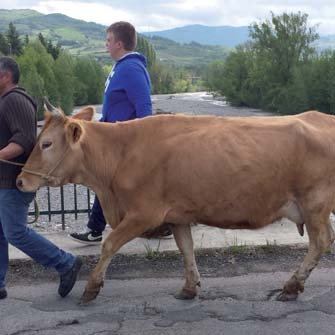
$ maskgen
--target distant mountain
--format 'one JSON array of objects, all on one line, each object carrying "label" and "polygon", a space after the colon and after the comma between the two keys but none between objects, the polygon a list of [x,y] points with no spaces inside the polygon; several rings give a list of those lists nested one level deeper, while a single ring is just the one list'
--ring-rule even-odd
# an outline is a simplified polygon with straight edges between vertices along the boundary
[{"label": "distant mountain", "polygon": [[[248,27],[244,26],[239,27],[225,26],[215,26],[193,25],[186,26],[167,30],[141,33],[145,36],[147,36],[152,39],[155,37],[160,37],[169,39],[179,43],[190,43],[195,42],[201,44],[223,46],[227,48],[231,48],[235,47],[239,44],[243,43],[250,39]],[[335,35],[322,35],[313,45],[320,51],[327,49],[335,49]]]},{"label": "distant mountain", "polygon": [[218,45],[227,47],[232,48],[239,44],[243,43],[249,39],[249,32],[248,27],[244,26],[239,27],[225,26],[207,26],[196,24],[198,25],[190,25],[182,27],[167,30],[150,32],[145,32],[141,34],[152,37],[153,36],[157,36],[166,38],[170,39],[179,43],[185,43],[196,42],[201,44],[210,45]]},{"label": "distant mountain", "polygon": [[[248,40],[248,27],[234,27],[226,26],[214,27],[199,25],[191,25],[183,27],[161,31],[140,33],[154,46],[158,58],[164,62],[176,66],[201,66],[209,63],[217,59],[221,59],[225,58],[231,48]],[[31,38],[36,37],[41,32],[47,39],[51,39],[54,43],[58,42],[72,54],[80,56],[91,55],[100,60],[101,62],[111,64],[110,56],[106,53],[105,40],[106,26],[81,20],[74,19],[62,14],[53,14],[45,15],[33,10],[26,9],[22,10],[8,10],[0,9],[0,33],[4,33],[7,31],[9,22],[13,22],[20,35],[27,35]],[[320,50],[327,48],[335,48],[335,35],[323,36],[314,45]]]}]

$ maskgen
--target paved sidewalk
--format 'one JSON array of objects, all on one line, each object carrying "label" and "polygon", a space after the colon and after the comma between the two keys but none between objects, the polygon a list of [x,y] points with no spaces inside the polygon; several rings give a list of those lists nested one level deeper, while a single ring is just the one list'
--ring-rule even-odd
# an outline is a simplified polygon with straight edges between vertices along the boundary
[{"label": "paved sidewalk", "polygon": [[[304,244],[308,243],[308,239],[306,230],[304,237],[300,237],[295,224],[285,219],[272,224],[262,229],[256,230],[240,230],[220,229],[202,225],[192,226],[194,244],[195,248],[222,248],[239,245],[264,245],[268,244],[285,245]],[[156,239],[150,240],[138,238],[123,246],[118,253],[127,254],[141,254],[145,253],[149,250],[165,251],[178,250],[173,238],[158,240]],[[68,232],[62,231],[63,232],[41,233],[60,247],[77,255],[91,255],[100,254],[101,245],[89,246],[78,243],[68,237]],[[11,259],[22,259],[29,257],[10,245],[9,255]],[[111,229],[106,229],[104,235],[105,237]]]}]

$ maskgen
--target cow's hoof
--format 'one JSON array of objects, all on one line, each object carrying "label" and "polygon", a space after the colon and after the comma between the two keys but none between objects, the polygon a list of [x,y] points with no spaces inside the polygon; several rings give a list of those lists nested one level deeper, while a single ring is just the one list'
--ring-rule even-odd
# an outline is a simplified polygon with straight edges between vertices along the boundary
[{"label": "cow's hoof", "polygon": [[100,291],[89,291],[85,290],[79,302],[80,305],[84,305],[87,304],[96,298],[99,292]]},{"label": "cow's hoof", "polygon": [[277,301],[283,301],[281,302],[290,301],[295,301],[297,299],[298,295],[298,293],[289,293],[282,291],[276,298]]},{"label": "cow's hoof", "polygon": [[99,293],[101,288],[103,287],[104,283],[102,280],[98,285],[91,285],[89,282],[88,285],[86,287],[84,292],[80,300],[79,304],[82,305],[86,304],[90,302],[96,298]]},{"label": "cow's hoof", "polygon": [[181,290],[181,291],[176,294],[175,293],[175,298],[181,300],[188,300],[193,299],[195,298],[197,294],[196,290],[184,289]]},{"label": "cow's hoof", "polygon": [[299,292],[303,293],[304,289],[304,285],[303,281],[297,279],[296,275],[295,274],[288,282],[286,282],[282,291],[277,297],[276,300],[279,301],[294,301],[297,299]]}]

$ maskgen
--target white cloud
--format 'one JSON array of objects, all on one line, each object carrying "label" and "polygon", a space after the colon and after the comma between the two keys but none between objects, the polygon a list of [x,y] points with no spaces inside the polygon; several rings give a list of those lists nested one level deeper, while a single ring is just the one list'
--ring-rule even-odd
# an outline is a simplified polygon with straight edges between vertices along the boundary
[{"label": "white cloud", "polygon": [[56,0],[52,1],[41,1],[36,5],[31,8],[44,14],[57,13],[61,13],[74,18],[83,20],[87,21],[91,21],[106,25],[110,25],[112,22],[122,20],[133,22],[135,18],[131,13],[127,11],[122,9],[114,8],[108,5],[97,3],[89,3],[85,2],[73,1],[59,1]]},{"label": "white cloud", "polygon": [[301,12],[309,14],[309,23],[312,25],[320,23],[318,31],[323,34],[330,33],[335,34],[335,0],[238,0],[154,0],[82,0],[78,1],[62,0],[1,0],[1,8],[11,9],[18,8],[30,8],[45,13],[61,13],[79,19],[108,25],[115,21],[124,20],[132,22],[136,27],[138,31],[159,30],[190,24],[246,26],[253,22],[270,18],[270,11],[279,14],[283,12]]}]

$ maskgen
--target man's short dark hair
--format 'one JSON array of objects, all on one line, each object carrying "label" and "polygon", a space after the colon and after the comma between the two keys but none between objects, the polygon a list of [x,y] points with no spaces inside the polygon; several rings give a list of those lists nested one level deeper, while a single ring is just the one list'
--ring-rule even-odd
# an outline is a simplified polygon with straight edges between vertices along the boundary
[{"label": "man's short dark hair", "polygon": [[20,72],[18,63],[12,58],[10,57],[2,56],[4,57],[0,57],[0,72],[7,71],[11,73],[12,81],[13,84],[18,84],[20,77]]},{"label": "man's short dark hair", "polygon": [[121,41],[123,44],[125,50],[130,51],[134,51],[136,47],[137,43],[137,36],[136,31],[133,25],[128,22],[123,21],[119,21],[112,24],[107,28],[107,32],[112,32],[114,36],[116,41]]}]

